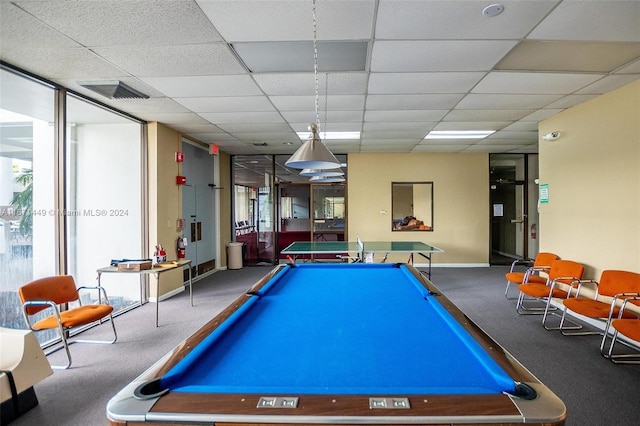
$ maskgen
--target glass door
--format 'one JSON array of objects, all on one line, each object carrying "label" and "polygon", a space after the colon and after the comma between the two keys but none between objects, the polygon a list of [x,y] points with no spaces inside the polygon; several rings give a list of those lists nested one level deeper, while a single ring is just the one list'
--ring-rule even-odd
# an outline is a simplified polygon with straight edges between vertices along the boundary
[{"label": "glass door", "polygon": [[345,198],[345,187],[340,183],[335,185],[312,185],[313,240],[318,241],[343,241],[345,233],[345,215],[346,211]]},{"label": "glass door", "polygon": [[490,184],[491,250],[490,264],[510,264],[515,259],[521,259],[528,257],[527,236],[527,229],[528,223],[527,206],[526,168],[524,155],[494,155],[491,157]]}]

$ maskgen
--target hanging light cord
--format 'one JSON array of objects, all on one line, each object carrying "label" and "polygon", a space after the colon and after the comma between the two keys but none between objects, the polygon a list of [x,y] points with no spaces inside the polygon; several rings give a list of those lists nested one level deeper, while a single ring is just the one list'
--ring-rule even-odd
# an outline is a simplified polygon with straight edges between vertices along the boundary
[{"label": "hanging light cord", "polygon": [[325,73],[325,94],[324,115],[324,125],[325,139],[326,137],[327,129],[328,125],[327,116],[328,93],[328,73]]},{"label": "hanging light cord", "polygon": [[312,0],[313,31],[313,38],[314,60],[314,70],[315,92],[315,105],[316,123],[318,126],[318,132],[319,130],[319,105],[318,70],[318,62],[317,39],[317,29],[316,6],[316,0]]}]

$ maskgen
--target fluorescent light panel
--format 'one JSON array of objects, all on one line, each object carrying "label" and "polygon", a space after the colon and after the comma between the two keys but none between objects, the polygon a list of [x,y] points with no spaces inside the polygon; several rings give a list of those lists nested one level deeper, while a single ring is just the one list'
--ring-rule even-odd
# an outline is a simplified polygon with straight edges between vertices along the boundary
[{"label": "fluorescent light panel", "polygon": [[[360,132],[356,131],[349,132],[319,132],[319,135],[322,140],[354,140],[360,138]],[[297,132],[298,137],[302,140],[307,140],[310,136],[310,132]]]},{"label": "fluorescent light panel", "polygon": [[496,132],[493,130],[457,130],[455,131],[430,131],[425,137],[425,139],[482,139]]}]

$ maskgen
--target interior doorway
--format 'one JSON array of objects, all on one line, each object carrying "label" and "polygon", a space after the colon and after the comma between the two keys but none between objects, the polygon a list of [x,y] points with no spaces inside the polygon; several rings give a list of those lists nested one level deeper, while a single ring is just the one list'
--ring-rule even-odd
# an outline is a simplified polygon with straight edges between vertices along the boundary
[{"label": "interior doorway", "polygon": [[537,155],[529,154],[492,154],[490,158],[490,233],[490,264],[495,265],[511,264],[515,259],[533,258],[537,254],[539,237],[537,203],[538,194],[535,182],[538,173],[537,160]]},{"label": "interior doorway", "polygon": [[181,237],[185,237],[187,241],[185,248],[185,258],[192,260],[192,276],[199,276],[215,270],[217,254],[215,242],[217,238],[215,228],[216,212],[214,177],[214,158],[202,147],[196,146],[183,140],[182,149],[185,155],[182,172],[187,178],[187,184],[182,186],[182,209],[181,214],[184,221],[184,226]]}]

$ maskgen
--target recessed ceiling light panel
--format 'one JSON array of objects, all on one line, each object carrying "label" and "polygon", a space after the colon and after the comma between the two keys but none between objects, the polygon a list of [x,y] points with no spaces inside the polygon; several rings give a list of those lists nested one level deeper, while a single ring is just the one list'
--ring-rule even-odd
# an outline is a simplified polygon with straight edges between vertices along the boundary
[{"label": "recessed ceiling light panel", "polygon": [[[360,132],[356,131],[349,132],[319,132],[320,139],[325,140],[356,140],[360,138]],[[297,132],[298,137],[302,140],[308,139],[310,135],[310,132]]]},{"label": "recessed ceiling light panel", "polygon": [[455,131],[430,131],[425,137],[425,139],[482,139],[496,132],[493,130],[457,130]]}]

